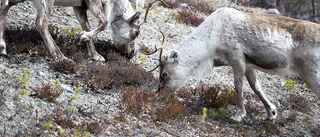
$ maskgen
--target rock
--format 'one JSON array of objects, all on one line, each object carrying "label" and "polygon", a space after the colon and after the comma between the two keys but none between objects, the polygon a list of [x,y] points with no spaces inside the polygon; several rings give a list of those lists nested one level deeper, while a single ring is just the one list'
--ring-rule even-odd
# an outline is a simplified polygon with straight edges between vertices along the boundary
[{"label": "rock", "polygon": [[60,82],[59,86],[60,84],[61,89],[65,90],[67,92],[73,93],[74,91],[73,92],[73,87],[72,87],[68,85],[62,84]]},{"label": "rock", "polygon": [[37,71],[37,74],[40,76],[47,76],[47,74],[41,71]]},{"label": "rock", "polygon": [[276,9],[271,8],[273,9],[268,9],[267,13],[270,14],[276,14],[280,15],[281,13]]},{"label": "rock", "polygon": [[6,100],[4,96],[0,95],[0,106],[4,105]]},{"label": "rock", "polygon": [[5,100],[6,107],[11,110],[15,110],[15,106],[12,101],[8,100],[6,102]]}]

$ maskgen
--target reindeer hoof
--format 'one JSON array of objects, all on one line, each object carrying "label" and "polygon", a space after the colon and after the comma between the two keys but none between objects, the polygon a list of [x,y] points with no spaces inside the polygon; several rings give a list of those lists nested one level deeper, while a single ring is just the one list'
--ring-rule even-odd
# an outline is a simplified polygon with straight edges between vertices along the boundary
[{"label": "reindeer hoof", "polygon": [[234,117],[233,115],[230,119],[234,121],[241,122],[244,118],[243,117],[234,115]]},{"label": "reindeer hoof", "polygon": [[95,55],[94,55],[92,59],[94,61],[105,62],[105,58],[99,54]]},{"label": "reindeer hoof", "polygon": [[55,62],[65,62],[69,63],[76,64],[73,60],[66,57],[60,57],[62,58],[57,58],[56,57]]},{"label": "reindeer hoof", "polygon": [[82,42],[86,42],[90,41],[91,38],[90,38],[88,33],[90,32],[83,31],[81,37],[80,38]]},{"label": "reindeer hoof", "polygon": [[230,118],[234,121],[240,122],[245,119],[246,115],[246,114],[245,110],[244,112],[238,112],[233,116]]},{"label": "reindeer hoof", "polygon": [[6,55],[7,54],[6,50],[6,46],[4,42],[0,42],[0,54]]},{"label": "reindeer hoof", "polygon": [[277,114],[277,110],[275,106],[273,105],[271,105],[270,110],[267,111],[267,119],[271,121],[272,121],[276,118]]}]

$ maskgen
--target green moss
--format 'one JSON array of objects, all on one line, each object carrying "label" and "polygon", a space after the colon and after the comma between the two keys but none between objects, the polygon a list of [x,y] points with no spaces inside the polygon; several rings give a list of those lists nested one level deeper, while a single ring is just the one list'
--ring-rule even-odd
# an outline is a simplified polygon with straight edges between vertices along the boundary
[{"label": "green moss", "polygon": [[202,118],[201,117],[201,122],[205,122],[205,120],[207,117],[207,108],[203,107],[203,111],[202,109],[203,113]]},{"label": "green moss", "polygon": [[79,96],[79,95],[82,91],[83,90],[79,87],[77,87],[75,91],[77,96]]},{"label": "green moss", "polygon": [[293,90],[295,88],[296,82],[295,80],[287,80],[285,84],[285,87],[290,90]]},{"label": "green moss", "polygon": [[28,76],[30,74],[30,70],[24,70],[24,71],[21,78],[14,79],[13,82],[17,82],[20,87],[22,87],[26,85],[29,80],[30,82],[31,78],[32,77]]},{"label": "green moss", "polygon": [[28,94],[29,92],[25,90],[21,91],[20,90],[19,94],[24,95]]},{"label": "green moss", "polygon": [[43,124],[43,129],[46,130],[48,130],[51,126],[51,122],[53,121],[48,121],[44,126]]},{"label": "green moss", "polygon": [[68,34],[72,37],[79,32],[83,31],[80,27],[76,27],[78,28],[72,30],[72,32],[70,29],[63,27],[62,29],[61,27],[61,32],[65,34]]},{"label": "green moss", "polygon": [[65,90],[63,90],[59,84],[59,79],[56,79],[55,81],[55,85],[59,92],[63,93]]}]

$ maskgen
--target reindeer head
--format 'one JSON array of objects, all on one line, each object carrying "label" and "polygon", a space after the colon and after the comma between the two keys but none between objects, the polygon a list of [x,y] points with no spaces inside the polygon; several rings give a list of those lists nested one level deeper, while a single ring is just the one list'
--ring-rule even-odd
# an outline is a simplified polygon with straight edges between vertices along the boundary
[{"label": "reindeer head", "polygon": [[159,75],[160,83],[159,90],[163,89],[169,91],[174,91],[185,81],[181,81],[182,79],[186,79],[186,76],[183,70],[182,72],[178,65],[179,61],[179,52],[175,50],[171,50],[173,51],[166,52],[161,58],[161,61],[159,67]]},{"label": "reindeer head", "polygon": [[139,35],[140,31],[140,26],[146,23],[148,12],[153,4],[158,1],[160,1],[166,5],[168,5],[162,0],[155,0],[149,4],[146,10],[146,11],[143,23],[142,21],[141,23],[139,19],[141,14],[140,12],[136,12],[133,16],[128,19],[125,19],[123,15],[122,15],[115,17],[115,18],[111,24],[111,27],[113,32],[112,36],[114,44],[117,50],[128,58],[131,59],[134,55],[134,49],[135,41],[134,43],[135,38]]},{"label": "reindeer head", "polygon": [[172,50],[166,53],[162,56],[163,48],[165,37],[165,35],[160,31],[163,36],[162,45],[158,50],[156,47],[156,50],[152,52],[148,52],[143,49],[144,54],[146,55],[150,55],[155,53],[160,50],[159,59],[159,65],[151,71],[153,71],[157,69],[158,68],[160,68],[159,72],[159,76],[160,82],[159,90],[164,89],[168,91],[174,91],[185,81],[180,81],[185,79],[188,77],[183,73],[188,70],[182,70],[181,72],[181,69],[178,64],[179,64],[179,52],[175,50]]},{"label": "reindeer head", "polygon": [[140,31],[139,30],[141,24],[139,20],[141,14],[140,12],[136,12],[133,16],[128,19],[125,19],[123,16],[119,16],[115,17],[115,18],[111,24],[111,28],[113,32],[112,34],[112,38],[115,46],[117,50],[128,58],[130,58],[131,59],[134,55],[134,47],[135,43],[134,41],[137,36],[138,36]]}]

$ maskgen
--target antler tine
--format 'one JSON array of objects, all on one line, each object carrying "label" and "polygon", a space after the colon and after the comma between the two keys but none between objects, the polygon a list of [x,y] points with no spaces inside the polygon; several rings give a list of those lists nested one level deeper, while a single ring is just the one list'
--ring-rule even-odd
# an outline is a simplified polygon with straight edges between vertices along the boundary
[{"label": "antler tine", "polygon": [[158,65],[153,69],[149,72],[151,72],[155,70],[161,65],[161,61],[163,49],[165,38],[165,37],[164,33],[160,30],[159,30],[163,37],[162,42],[162,44],[160,48],[155,51],[155,52],[159,50],[160,50],[159,61],[159,65]]},{"label": "antler tine", "polygon": [[142,49],[143,53],[143,54],[147,55],[151,55],[155,53],[161,49],[158,49],[155,45],[155,51],[151,52],[147,52],[143,50]]},{"label": "antler tine", "polygon": [[147,55],[151,55],[159,51],[161,49],[159,49],[155,46],[153,46],[157,49],[151,52],[147,52],[143,50],[142,49],[143,54]]},{"label": "antler tine", "polygon": [[146,10],[146,11],[143,23],[141,24],[148,22],[146,21],[148,13],[151,7],[155,2],[160,1],[168,7],[170,6],[165,2],[162,0],[156,0],[150,3],[149,4]]},{"label": "antler tine", "polygon": [[161,64],[158,65],[153,69],[148,72],[152,72],[156,70],[160,65]]},{"label": "antler tine", "polygon": [[161,65],[161,60],[163,49],[165,38],[165,37],[164,33],[160,30],[159,30],[163,37],[162,42],[162,44],[160,48],[161,49],[160,52],[159,58],[159,62]]},{"label": "antler tine", "polygon": [[[161,47],[158,49],[155,45],[155,50],[152,52],[147,52],[143,50],[142,49],[143,54],[147,55],[151,55],[159,51],[160,49],[160,58],[162,54],[163,44],[164,46],[165,36],[164,34],[161,30],[160,32],[162,35],[163,36],[162,43]],[[161,62],[161,57],[160,60]]]}]

